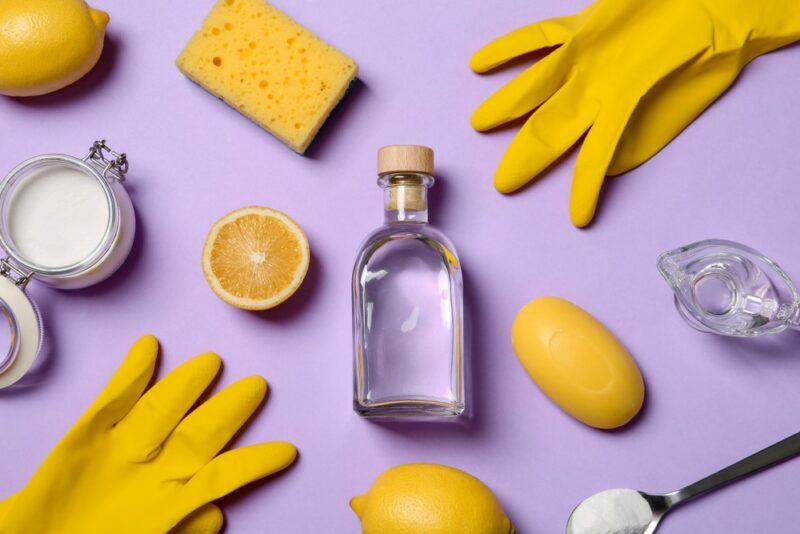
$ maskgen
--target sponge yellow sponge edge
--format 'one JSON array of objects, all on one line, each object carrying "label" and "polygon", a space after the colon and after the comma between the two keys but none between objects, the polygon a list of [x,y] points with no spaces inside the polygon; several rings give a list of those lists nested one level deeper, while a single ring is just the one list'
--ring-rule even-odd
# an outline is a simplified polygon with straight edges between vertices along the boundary
[{"label": "sponge yellow sponge edge", "polygon": [[358,72],[357,64],[351,58],[328,44],[288,16],[263,0],[219,0],[205,19],[201,28],[195,33],[177,59],[176,64],[186,76],[270,132],[298,153],[305,151]]}]

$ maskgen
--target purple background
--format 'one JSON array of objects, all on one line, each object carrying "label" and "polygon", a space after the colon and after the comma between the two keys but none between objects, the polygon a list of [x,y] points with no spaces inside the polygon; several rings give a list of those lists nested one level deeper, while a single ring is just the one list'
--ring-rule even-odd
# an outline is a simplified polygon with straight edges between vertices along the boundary
[{"label": "purple background", "polygon": [[[673,490],[800,429],[800,336],[791,332],[760,341],[733,340],[696,333],[681,320],[653,263],[660,252],[698,239],[720,237],[742,241],[771,256],[800,280],[800,250],[797,239],[800,49],[793,47],[756,60],[729,92],[653,160],[609,184],[595,225],[581,232],[569,224],[567,206],[574,153],[533,186],[514,196],[501,196],[492,188],[492,173],[514,130],[482,135],[468,127],[473,107],[522,66],[491,76],[477,77],[466,68],[470,54],[490,39],[526,22],[579,10],[586,1],[509,1],[501,8],[480,1],[326,2],[277,2],[278,6],[358,61],[361,79],[305,157],[297,156],[265,132],[184,78],[172,62],[210,8],[212,1],[96,1],[111,14],[108,45],[98,66],[86,79],[55,95],[29,99],[0,99],[0,169],[8,169],[28,157],[49,151],[82,155],[98,136],[130,155],[129,186],[141,223],[132,257],[112,279],[90,290],[66,292],[35,288],[55,350],[33,386],[0,395],[0,495],[19,490],[50,449],[95,396],[132,341],[145,331],[159,335],[163,345],[161,373],[198,351],[218,350],[226,367],[218,387],[251,373],[263,374],[271,383],[270,401],[237,443],[286,438],[299,446],[301,458],[288,473],[223,502],[231,532],[356,532],[359,524],[347,505],[349,498],[366,490],[381,471],[402,462],[443,462],[474,473],[494,489],[522,533],[561,533],[572,507],[595,491],[622,486],[657,492]],[[473,426],[377,425],[358,418],[351,409],[350,269],[362,237],[381,222],[381,196],[375,182],[376,148],[395,142],[434,146],[441,180],[432,193],[432,220],[456,242],[465,267],[466,299],[471,312],[476,417]],[[572,299],[606,323],[634,353],[648,382],[647,406],[638,421],[620,432],[600,432],[577,423],[549,403],[521,369],[509,343],[509,329],[516,311],[529,300],[546,294]],[[312,270],[297,296],[266,314],[242,312],[217,300],[204,281],[198,260],[207,229],[222,214],[247,204],[264,204],[290,213],[308,232],[313,252]],[[798,528],[792,514],[800,494],[800,459],[682,508],[662,524],[663,533],[789,532]]]}]

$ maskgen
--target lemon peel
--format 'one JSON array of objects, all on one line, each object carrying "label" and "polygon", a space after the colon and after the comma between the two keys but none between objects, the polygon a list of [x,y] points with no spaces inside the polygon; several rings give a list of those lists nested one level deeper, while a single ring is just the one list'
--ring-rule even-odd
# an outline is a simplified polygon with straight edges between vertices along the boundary
[{"label": "lemon peel", "polygon": [[36,96],[56,91],[73,83],[84,76],[95,66],[103,49],[105,29],[109,21],[109,15],[103,11],[91,8],[81,0],[0,0],[0,94],[18,97]]},{"label": "lemon peel", "polygon": [[419,463],[396,466],[381,474],[367,493],[351,499],[350,506],[361,520],[363,534],[399,534],[411,532],[424,532],[428,534],[445,534],[457,532],[461,534],[514,534],[516,530],[493,493],[484,483],[466,472],[443,465]]}]

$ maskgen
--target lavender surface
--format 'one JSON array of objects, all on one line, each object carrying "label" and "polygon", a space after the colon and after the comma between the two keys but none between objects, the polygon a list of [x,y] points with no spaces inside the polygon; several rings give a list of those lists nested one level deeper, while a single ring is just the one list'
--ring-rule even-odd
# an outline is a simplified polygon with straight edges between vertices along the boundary
[{"label": "lavender surface", "polygon": [[[494,192],[491,175],[515,129],[484,135],[469,128],[470,111],[524,65],[489,76],[476,76],[466,67],[470,54],[489,40],[526,22],[579,10],[586,2],[548,0],[495,3],[474,1],[331,2],[276,2],[277,6],[359,61],[360,79],[304,158],[296,155],[265,132],[183,77],[172,62],[211,6],[211,1],[96,1],[111,14],[107,47],[97,68],[76,85],[50,96],[27,99],[0,98],[0,169],[8,170],[27,157],[51,151],[80,155],[100,136],[131,157],[128,185],[138,212],[139,228],[133,254],[120,272],[94,289],[70,292],[32,288],[45,316],[53,353],[32,387],[0,394],[0,497],[18,490],[110,376],[130,343],[145,331],[158,335],[163,343],[161,374],[197,352],[215,349],[226,364],[218,387],[251,373],[263,374],[272,385],[268,404],[236,444],[283,438],[299,446],[300,460],[285,474],[222,502],[231,532],[358,532],[358,520],[346,503],[386,468],[404,462],[440,462],[468,470],[495,490],[521,533],[563,533],[569,513],[581,500],[604,488],[629,487],[654,492],[674,490],[800,429],[800,335],[790,332],[764,340],[732,340],[693,332],[675,312],[669,290],[654,267],[661,251],[704,238],[719,237],[742,241],[772,257],[800,281],[800,245],[797,238],[800,159],[798,147],[800,48],[792,47],[755,60],[726,94],[651,162],[608,183],[595,225],[581,232],[570,225],[567,210],[574,152],[534,185],[510,197]],[[374,183],[376,148],[395,143],[421,143],[435,148],[440,182],[432,192],[432,219],[455,243],[463,260],[473,353],[475,419],[471,427],[373,424],[359,419],[351,410],[350,270],[361,239],[381,222],[381,192]],[[598,317],[626,344],[640,364],[649,388],[645,410],[631,426],[615,433],[592,430],[564,415],[541,394],[517,363],[509,341],[513,316],[530,299],[544,295],[567,297]],[[237,310],[219,301],[207,287],[200,268],[200,253],[207,229],[225,212],[253,203],[289,212],[307,231],[314,255],[309,276],[298,294],[279,308],[261,315]],[[800,459],[690,504],[663,522],[660,533],[790,532],[797,528],[792,515],[800,489]]]}]

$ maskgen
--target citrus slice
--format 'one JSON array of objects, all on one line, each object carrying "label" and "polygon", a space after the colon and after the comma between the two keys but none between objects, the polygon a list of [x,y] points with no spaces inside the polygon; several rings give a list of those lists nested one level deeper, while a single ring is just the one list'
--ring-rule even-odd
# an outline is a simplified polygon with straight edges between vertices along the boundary
[{"label": "citrus slice", "polygon": [[210,287],[223,301],[240,308],[250,310],[265,310],[278,305],[291,296],[298,288],[306,275],[310,259],[310,248],[306,235],[293,219],[281,212],[267,207],[251,206],[238,209],[224,216],[213,225],[206,239],[202,257],[203,270]]}]

